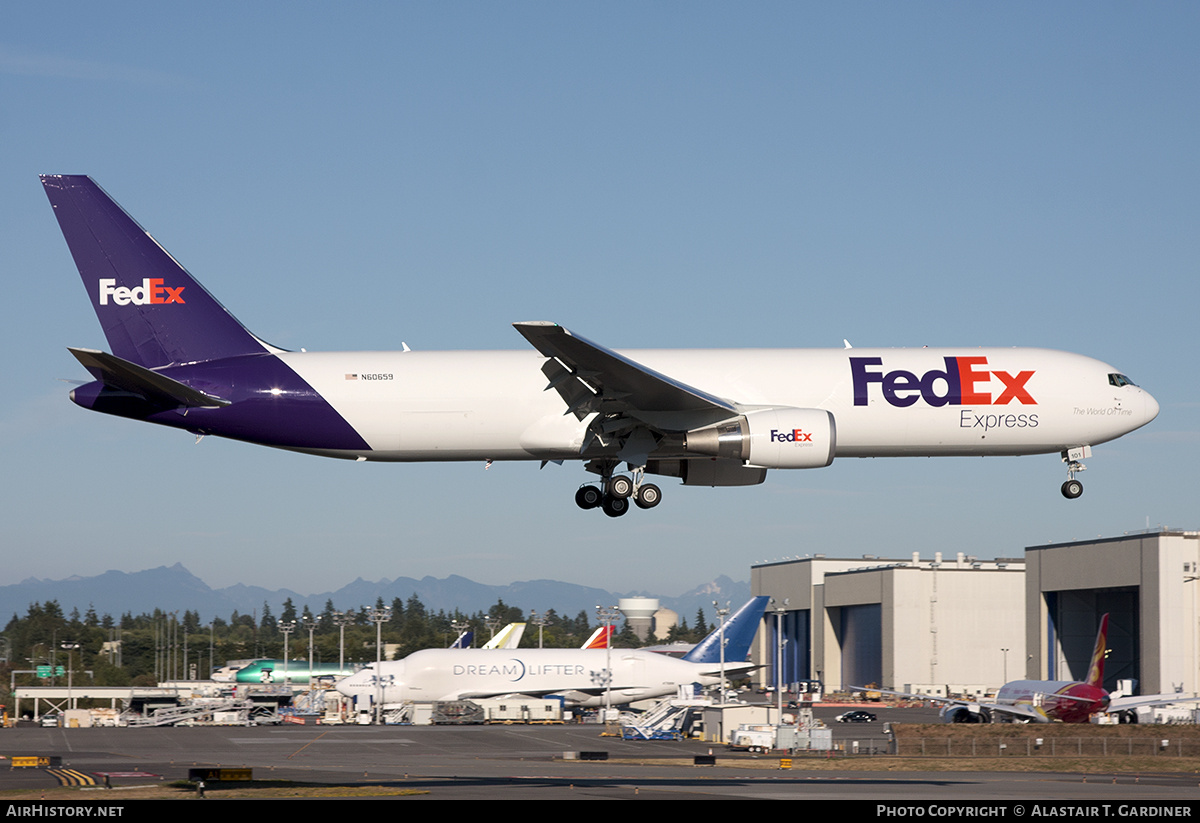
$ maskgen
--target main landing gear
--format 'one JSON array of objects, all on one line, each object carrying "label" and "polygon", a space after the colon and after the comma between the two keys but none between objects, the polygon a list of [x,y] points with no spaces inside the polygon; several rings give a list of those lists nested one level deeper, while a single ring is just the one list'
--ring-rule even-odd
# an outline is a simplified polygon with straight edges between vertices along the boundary
[{"label": "main landing gear", "polygon": [[583,509],[601,508],[609,517],[618,517],[624,515],[629,509],[630,499],[641,509],[649,509],[658,505],[662,497],[660,488],[654,484],[642,482],[643,472],[639,469],[634,471],[633,477],[622,475],[611,475],[603,476],[600,485],[586,484],[577,489],[574,502]]}]

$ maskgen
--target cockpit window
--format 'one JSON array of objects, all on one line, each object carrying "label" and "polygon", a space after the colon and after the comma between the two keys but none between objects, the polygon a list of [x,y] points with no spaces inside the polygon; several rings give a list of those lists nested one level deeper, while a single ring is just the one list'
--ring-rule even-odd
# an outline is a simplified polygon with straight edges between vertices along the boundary
[{"label": "cockpit window", "polygon": [[1136,384],[1124,375],[1117,373],[1110,373],[1108,377],[1110,385],[1115,387],[1130,386],[1135,386]]}]

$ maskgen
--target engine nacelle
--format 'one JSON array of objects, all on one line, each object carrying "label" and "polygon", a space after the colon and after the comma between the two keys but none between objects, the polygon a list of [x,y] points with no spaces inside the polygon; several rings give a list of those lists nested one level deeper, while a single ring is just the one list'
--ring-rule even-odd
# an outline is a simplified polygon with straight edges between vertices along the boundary
[{"label": "engine nacelle", "polygon": [[722,487],[755,485],[764,482],[767,472],[766,468],[748,467],[740,460],[705,457],[695,457],[688,459],[653,459],[648,461],[645,469],[646,473],[681,478],[684,486],[693,486]]},{"label": "engine nacelle", "polygon": [[991,723],[991,714],[987,709],[976,705],[958,705],[952,704],[944,707],[940,712],[942,721],[946,723]]},{"label": "engine nacelle", "polygon": [[686,433],[685,451],[721,458],[737,460],[750,467],[792,469],[827,467],[833,460],[836,448],[836,427],[833,415],[826,410],[774,407],[749,411],[735,420]]}]

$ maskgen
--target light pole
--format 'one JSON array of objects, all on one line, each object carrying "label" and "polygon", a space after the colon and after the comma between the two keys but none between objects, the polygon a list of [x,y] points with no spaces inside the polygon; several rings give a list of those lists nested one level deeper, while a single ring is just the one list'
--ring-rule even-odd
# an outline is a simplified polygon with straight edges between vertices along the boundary
[{"label": "light pole", "polygon": [[539,649],[543,649],[543,629],[547,622],[547,618],[545,613],[540,614],[535,610],[530,611],[531,617],[530,622],[531,622],[538,627],[539,635]]},{"label": "light pole", "polygon": [[285,640],[283,660],[284,678],[283,676],[284,685],[287,686],[289,681],[289,643],[290,633],[294,631],[296,627],[296,621],[280,621],[277,625],[278,630],[283,633]]},{"label": "light pole", "polygon": [[776,616],[776,676],[777,714],[777,722],[782,725],[783,694],[782,687],[783,652],[784,646],[782,628],[782,620],[790,599],[785,598],[781,604],[776,604],[775,612]]},{"label": "light pole", "polygon": [[73,709],[75,706],[73,702],[73,651],[80,648],[79,644],[72,641],[65,641],[61,644],[61,648],[68,651],[68,707]]},{"label": "light pole", "polygon": [[[611,667],[611,643],[606,643],[605,695],[605,722],[608,721],[611,710],[611,687],[613,679],[613,673]],[[616,607],[608,608],[603,608],[597,605],[596,610],[598,620],[604,627],[609,627],[614,624],[619,614]]]},{"label": "light pole", "polygon": [[374,607],[370,613],[370,620],[376,624],[377,630],[377,655],[375,671],[376,676],[377,698],[374,715],[376,724],[383,724],[383,684],[381,666],[382,658],[381,628],[383,623],[389,620],[391,616],[391,607]]},{"label": "light pole", "polygon": [[347,626],[352,625],[356,622],[356,617],[354,613],[350,612],[338,612],[334,614],[334,622],[339,628],[339,673],[345,673],[344,654],[344,631]]},{"label": "light pole", "polygon": [[309,679],[310,689],[313,685],[314,657],[314,632],[317,625],[317,621],[311,618],[306,618],[303,622],[304,627],[308,630],[309,639],[308,644],[309,672]]},{"label": "light pole", "polygon": [[724,625],[725,619],[729,612],[729,602],[724,608],[720,607],[717,601],[713,601],[713,605],[719,618],[720,676],[720,705],[725,704],[725,684],[726,680],[725,675],[725,644]]},{"label": "light pole", "polygon": [[177,652],[178,652],[177,632],[178,622],[177,618],[178,610],[168,613],[170,617],[170,622],[167,627],[167,644],[166,648],[168,656],[166,672],[167,678],[173,682],[178,680]]}]

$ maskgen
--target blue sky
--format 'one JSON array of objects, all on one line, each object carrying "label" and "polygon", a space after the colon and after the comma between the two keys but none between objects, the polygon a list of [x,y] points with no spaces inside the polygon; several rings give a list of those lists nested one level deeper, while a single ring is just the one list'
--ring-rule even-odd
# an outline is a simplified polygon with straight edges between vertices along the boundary
[{"label": "blue sky", "polygon": [[[1024,546],[1160,526],[1199,528],[1200,374],[1196,321],[1200,251],[1200,7],[1192,3],[295,3],[49,3],[8,5],[0,17],[0,224],[7,298],[1,303],[7,391],[0,398],[2,583],[182,563],[215,587],[239,582],[313,592],[361,578],[461,574],[488,584],[549,577],[617,589],[678,593],[720,574],[746,580],[751,562],[809,553],[1019,556]],[[763,487],[710,490],[664,485],[664,505],[615,520],[575,508],[570,497],[587,475],[576,465],[361,465],[290,454],[90,414],[68,403],[66,380],[86,377],[65,346],[106,347],[36,174],[89,173],[256,334],[283,347],[314,350],[522,348],[513,320],[554,320],[610,347],[758,347],[1016,345],[1072,350],[1112,363],[1157,397],[1163,412],[1150,427],[1094,450],[1081,500],[1064,501],[1059,458],[842,460],[821,471],[772,473]]]}]

